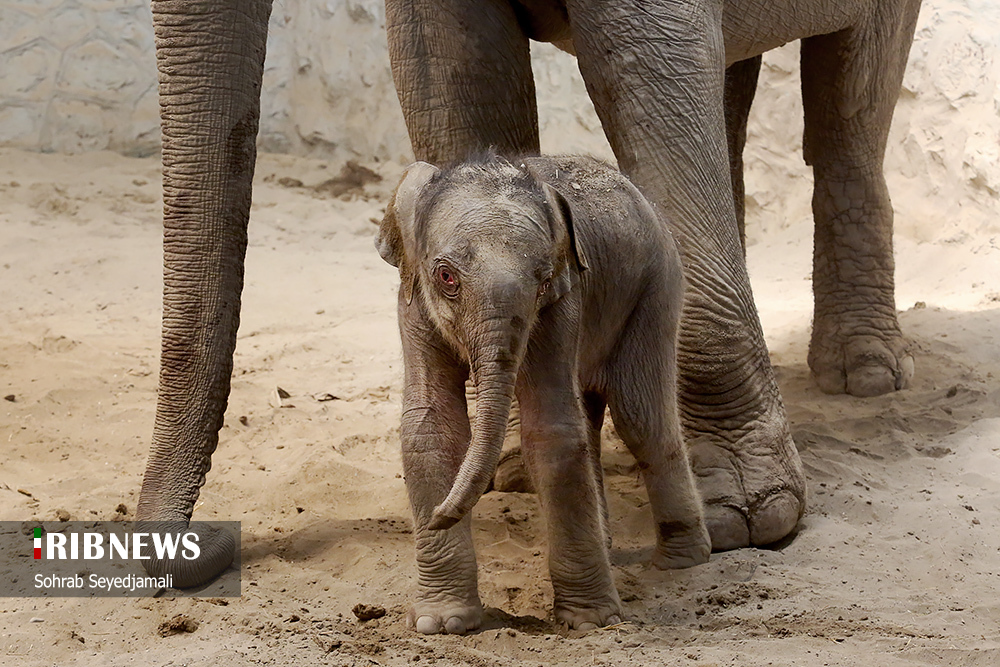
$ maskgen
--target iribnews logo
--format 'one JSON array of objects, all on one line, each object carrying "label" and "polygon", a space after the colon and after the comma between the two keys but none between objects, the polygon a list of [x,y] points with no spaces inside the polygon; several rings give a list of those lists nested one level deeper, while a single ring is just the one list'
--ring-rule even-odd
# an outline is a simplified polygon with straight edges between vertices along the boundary
[{"label": "iribnews logo", "polygon": [[[239,522],[126,521],[0,521],[0,600],[6,597],[131,597],[163,595],[201,597],[240,597],[241,590],[240,543],[241,527]],[[224,569],[213,581],[186,589],[177,589],[174,582],[185,583],[201,568]]]},{"label": "iribnews logo", "polygon": [[189,561],[198,559],[201,553],[198,534],[194,532],[177,533],[139,532],[107,535],[96,532],[73,532],[68,535],[56,532],[44,532],[44,541],[42,527],[35,527],[33,536],[34,560],[57,560],[150,560],[154,558],[161,560],[175,560],[179,557]]}]

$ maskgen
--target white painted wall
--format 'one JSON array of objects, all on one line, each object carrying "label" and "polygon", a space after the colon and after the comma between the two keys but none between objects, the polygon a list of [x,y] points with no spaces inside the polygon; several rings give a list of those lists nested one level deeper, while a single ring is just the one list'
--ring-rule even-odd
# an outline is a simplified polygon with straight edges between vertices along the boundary
[{"label": "white painted wall", "polygon": [[[133,155],[155,154],[159,143],[155,61],[149,0],[0,0],[0,144],[35,150],[70,153],[106,149]],[[383,0],[275,0],[269,29],[259,145],[263,150],[321,157],[408,160],[412,157],[390,73],[385,39]],[[571,132],[581,148],[603,142],[595,116],[575,109],[586,98],[583,86],[571,57],[553,58],[553,49],[540,44],[539,71],[549,103],[562,133]],[[572,119],[571,127],[562,123],[563,116]],[[597,130],[596,142],[590,135]]]},{"label": "white painted wall", "polygon": [[[138,155],[155,153],[158,147],[155,61],[147,0],[0,0],[0,145],[66,153],[103,149]],[[947,235],[950,217],[973,215],[977,229],[1000,233],[1000,4],[994,0],[925,0],[885,163],[897,213],[897,228],[919,237]],[[260,143],[262,149],[324,158],[409,161],[411,154],[389,71],[384,32],[383,0],[275,0],[272,15],[265,72]],[[749,238],[809,217],[810,174],[801,159],[801,103],[798,87],[797,44],[767,55],[752,117],[746,157]],[[610,154],[573,59],[547,45],[533,45],[543,150],[550,152],[590,152],[609,158]]]},{"label": "white painted wall", "polygon": [[69,153],[98,149],[109,149],[127,153],[149,153],[155,151],[159,135],[154,54],[148,3],[137,0],[0,0],[0,145]]}]

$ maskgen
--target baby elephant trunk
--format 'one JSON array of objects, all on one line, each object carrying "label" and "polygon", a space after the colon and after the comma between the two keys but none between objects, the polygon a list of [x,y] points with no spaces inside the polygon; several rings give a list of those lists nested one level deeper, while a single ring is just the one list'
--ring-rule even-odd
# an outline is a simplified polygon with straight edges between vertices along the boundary
[{"label": "baby elephant trunk", "polygon": [[516,346],[494,344],[489,345],[485,354],[473,355],[472,374],[476,390],[476,407],[470,444],[448,496],[435,509],[428,525],[430,529],[447,529],[459,522],[473,507],[488,487],[495,473],[501,453],[514,392],[514,387],[520,354]]}]

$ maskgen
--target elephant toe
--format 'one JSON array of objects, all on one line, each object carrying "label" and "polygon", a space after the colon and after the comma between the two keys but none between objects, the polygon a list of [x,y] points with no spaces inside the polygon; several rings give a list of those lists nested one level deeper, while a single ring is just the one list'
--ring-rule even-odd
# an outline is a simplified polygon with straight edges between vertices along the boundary
[{"label": "elephant toe", "polygon": [[705,522],[711,538],[712,549],[718,551],[771,544],[792,533],[805,510],[805,479],[800,460],[779,408],[775,407],[773,411],[746,425],[732,441],[714,434],[694,435],[689,446],[690,459],[704,507]]},{"label": "elephant toe", "polygon": [[768,496],[755,507],[751,509],[749,520],[749,535],[751,544],[757,546],[763,546],[771,544],[788,536],[795,528],[802,513],[802,501],[788,490],[782,489]]},{"label": "elephant toe", "polygon": [[556,618],[559,623],[571,630],[588,631],[617,624],[622,622],[622,615],[616,602],[614,606],[602,605],[589,608],[556,608]]},{"label": "elephant toe", "polygon": [[410,611],[407,617],[407,626],[421,634],[464,634],[480,627],[482,619],[482,606],[477,598],[474,602],[455,601],[451,602],[422,602],[415,605]]},{"label": "elephant toe", "polygon": [[823,344],[814,339],[808,359],[814,376],[821,390],[830,394],[847,394],[859,397],[873,397],[904,389],[909,386],[914,374],[914,360],[904,339],[898,335],[884,339],[874,335],[857,335],[848,337],[843,344]]},{"label": "elephant toe", "polygon": [[733,507],[724,505],[708,504],[705,509],[705,516],[711,539],[712,549],[718,551],[724,551],[746,547],[750,545],[750,530],[744,513]]},{"label": "elephant toe", "polygon": [[845,348],[846,388],[848,394],[860,397],[868,397],[886,394],[898,390],[906,388],[909,384],[914,372],[914,362],[905,345],[901,340],[884,341],[872,336],[856,336],[849,341]]},{"label": "elephant toe", "polygon": [[706,520],[711,536],[713,550],[722,551],[753,546],[757,547],[770,545],[793,533],[803,512],[803,503],[796,495],[786,489],[781,489],[766,497],[751,508],[722,505],[710,505],[706,507]]}]

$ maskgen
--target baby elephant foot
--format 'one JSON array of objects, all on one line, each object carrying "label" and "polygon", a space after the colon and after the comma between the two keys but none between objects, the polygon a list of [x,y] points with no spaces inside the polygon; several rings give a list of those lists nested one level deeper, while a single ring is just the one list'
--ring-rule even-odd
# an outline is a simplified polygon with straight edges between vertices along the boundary
[{"label": "baby elephant foot", "polygon": [[689,451],[692,467],[702,499],[705,517],[713,549],[722,550],[771,544],[787,536],[793,531],[805,509],[805,479],[800,460],[780,409],[775,408],[733,434],[735,442],[726,441],[717,434],[691,434]]},{"label": "baby elephant foot", "polygon": [[516,447],[505,449],[499,461],[494,478],[494,490],[503,492],[524,493],[535,493],[535,489],[524,462],[520,445]]},{"label": "baby elephant foot", "polygon": [[824,342],[818,335],[822,332],[814,331],[808,361],[818,385],[824,393],[836,394],[845,393],[859,397],[876,396],[907,388],[914,374],[914,362],[907,343],[899,334],[885,337],[870,335],[854,335],[839,343]]},{"label": "baby elephant foot", "polygon": [[709,532],[704,522],[699,521],[694,525],[683,522],[663,522],[658,525],[657,545],[654,551],[652,562],[657,569],[681,569],[691,567],[708,562],[712,548],[712,544]]},{"label": "baby elephant foot", "polygon": [[594,607],[573,606],[567,605],[561,606],[557,605],[555,611],[555,619],[562,625],[572,630],[588,631],[621,623],[624,617],[619,603],[616,599]]},{"label": "baby elephant foot", "polygon": [[483,610],[481,601],[477,598],[472,601],[466,601],[455,599],[417,602],[411,609],[406,618],[406,624],[408,628],[413,629],[422,634],[462,634],[479,628],[482,622]]}]

